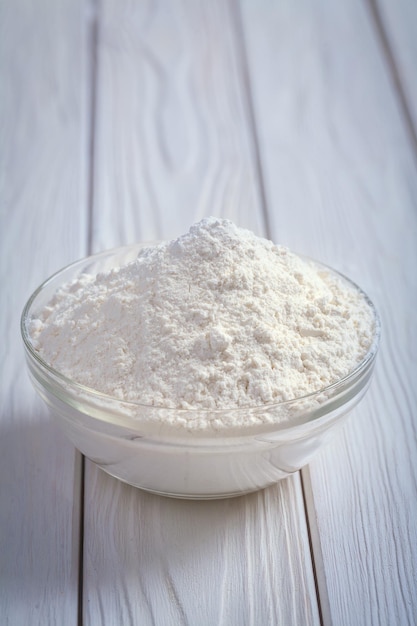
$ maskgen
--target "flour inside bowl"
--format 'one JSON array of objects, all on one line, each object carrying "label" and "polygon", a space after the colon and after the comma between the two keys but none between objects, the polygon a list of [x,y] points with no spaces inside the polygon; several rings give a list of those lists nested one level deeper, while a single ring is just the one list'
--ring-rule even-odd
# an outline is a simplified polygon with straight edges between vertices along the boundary
[{"label": "flour inside bowl", "polygon": [[161,407],[222,409],[277,403],[320,390],[349,374],[368,352],[374,333],[373,313],[362,293],[336,274],[319,267],[266,240],[236,226],[228,220],[207,218],[192,226],[189,232],[176,240],[142,250],[135,261],[123,267],[95,276],[84,274],[60,289],[51,302],[32,319],[29,329],[35,348],[46,363],[76,382],[120,399]]}]

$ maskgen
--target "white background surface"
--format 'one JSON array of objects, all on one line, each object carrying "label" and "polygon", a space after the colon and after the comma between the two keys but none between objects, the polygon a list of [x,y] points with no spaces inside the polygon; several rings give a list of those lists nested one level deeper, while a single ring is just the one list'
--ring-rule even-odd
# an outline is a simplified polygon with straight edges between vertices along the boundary
[{"label": "white background surface", "polygon": [[[417,5],[409,0],[316,0],[231,0],[191,1],[41,0],[34,5],[25,0],[0,0],[1,289],[0,498],[0,620],[2,624],[276,625],[412,625],[417,623],[417,481],[416,410],[417,143],[416,139]],[[335,441],[299,474],[264,491],[241,498],[215,502],[182,502],[154,496],[121,484],[82,459],[56,428],[27,380],[18,323],[25,300],[40,282],[64,265],[91,252],[135,241],[170,238],[183,234],[191,223],[209,214],[229,217],[240,225],[336,267],[358,282],[375,300],[383,321],[383,338],[373,386]]]}]

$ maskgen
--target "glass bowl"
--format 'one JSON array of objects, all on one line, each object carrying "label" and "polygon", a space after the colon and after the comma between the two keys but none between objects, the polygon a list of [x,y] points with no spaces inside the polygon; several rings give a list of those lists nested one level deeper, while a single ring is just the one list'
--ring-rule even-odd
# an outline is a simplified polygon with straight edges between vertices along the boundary
[{"label": "glass bowl", "polygon": [[[240,495],[266,487],[295,472],[308,463],[364,395],[369,385],[379,344],[380,324],[375,308],[364,293],[374,316],[374,336],[369,350],[362,362],[346,377],[318,392],[296,399],[271,405],[225,410],[176,410],[122,401],[76,383],[52,368],[39,356],[32,343],[28,330],[29,322],[50,300],[57,289],[81,274],[95,274],[122,266],[134,260],[141,248],[151,245],[143,243],[103,252],[73,263],[46,280],[32,295],[23,310],[21,327],[26,359],[32,383],[75,446],[88,458],[109,474],[125,482],[145,490],[167,496],[196,499],[211,499]],[[330,268],[317,263],[318,268],[333,272]],[[335,272],[343,280],[352,285],[351,281]]]}]

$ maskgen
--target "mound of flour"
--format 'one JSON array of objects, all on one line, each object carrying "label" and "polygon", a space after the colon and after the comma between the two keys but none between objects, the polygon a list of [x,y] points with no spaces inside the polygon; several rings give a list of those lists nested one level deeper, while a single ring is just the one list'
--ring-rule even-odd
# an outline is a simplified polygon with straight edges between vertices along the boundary
[{"label": "mound of flour", "polygon": [[35,347],[46,362],[74,381],[121,399],[157,406],[187,408],[228,408],[279,402],[320,390],[348,374],[365,356],[373,336],[373,315],[363,296],[334,274],[321,270],[285,249],[236,226],[228,220],[207,218],[192,226],[189,232],[175,241],[142,250],[135,261],[119,269],[95,276],[84,275],[59,290],[51,301],[31,323],[30,331]]}]

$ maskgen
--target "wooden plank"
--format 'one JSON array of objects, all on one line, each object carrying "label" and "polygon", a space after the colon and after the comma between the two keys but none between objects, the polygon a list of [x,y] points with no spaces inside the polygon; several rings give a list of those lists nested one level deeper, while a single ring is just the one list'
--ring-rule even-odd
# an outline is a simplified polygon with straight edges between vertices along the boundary
[{"label": "wooden plank", "polygon": [[[232,34],[217,21],[224,18],[217,3],[208,8],[200,1],[194,8],[185,1],[172,6],[162,1],[132,7],[104,1],[99,29],[98,98],[95,151],[96,174],[94,192],[95,203],[94,245],[97,250],[134,241],[177,236],[188,229],[191,223],[206,215],[224,215],[261,233],[263,226],[254,167],[247,155],[251,152],[251,136],[241,122],[246,100],[241,88],[236,59],[232,59]],[[230,63],[227,70],[222,68],[223,61]]]},{"label": "wooden plank", "polygon": [[375,300],[382,316],[383,338],[375,381],[367,396],[336,440],[303,472],[324,623],[340,625],[363,624],[414,624],[417,613],[416,579],[417,539],[417,493],[415,325],[413,321],[417,304],[416,276],[417,256],[416,171],[412,146],[371,19],[362,3],[302,2],[253,2],[242,0],[241,4],[255,116],[271,224],[276,241],[333,265],[359,282]]},{"label": "wooden plank", "polygon": [[86,488],[87,515],[85,533],[85,620],[87,624],[199,624],[208,626],[212,624],[302,624],[319,623],[313,582],[305,570],[310,558],[307,541],[299,481],[298,476],[261,492],[239,498],[198,502],[169,499],[145,493],[121,483],[88,464]]},{"label": "wooden plank", "polygon": [[391,69],[392,82],[396,88],[405,121],[408,125],[415,144],[415,150],[417,147],[417,82],[416,78],[417,64],[417,3],[410,0],[398,0],[394,2],[387,0],[368,0],[369,4],[379,36],[380,42]]},{"label": "wooden plank", "polygon": [[[191,223],[208,214],[227,216],[258,232],[264,232],[253,148],[232,18],[224,2],[160,3],[144,6],[105,0],[100,17],[97,100],[94,247],[103,248],[134,240],[175,237],[186,231]],[[84,612],[86,624],[264,624],[268,623],[301,624],[319,623],[302,494],[298,476],[264,492],[229,501],[183,502],[152,496],[117,482],[88,462],[86,474],[86,504],[84,574]]]},{"label": "wooden plank", "polygon": [[1,308],[0,325],[1,340],[0,415],[0,620],[2,624],[52,624],[73,625],[77,624],[81,458],[48,417],[44,406],[31,387],[25,370],[23,350],[19,328],[20,314],[29,295],[47,276],[86,252],[85,237],[87,216],[84,145],[85,141],[85,100],[79,84],[85,77],[86,60],[85,35],[81,2],[39,2],[33,5],[23,0],[1,2],[0,28],[1,88],[0,111],[1,172],[0,255]]}]

